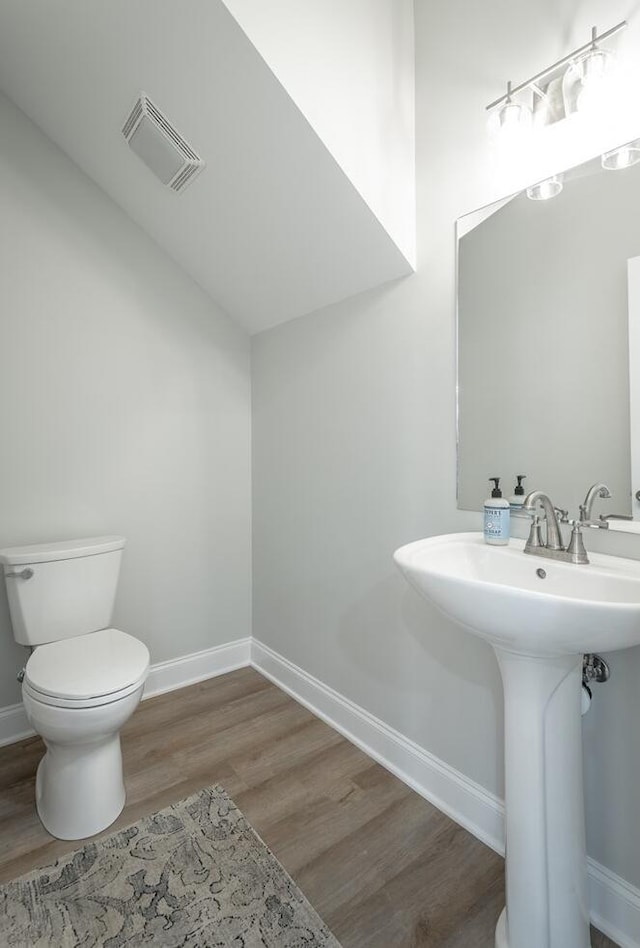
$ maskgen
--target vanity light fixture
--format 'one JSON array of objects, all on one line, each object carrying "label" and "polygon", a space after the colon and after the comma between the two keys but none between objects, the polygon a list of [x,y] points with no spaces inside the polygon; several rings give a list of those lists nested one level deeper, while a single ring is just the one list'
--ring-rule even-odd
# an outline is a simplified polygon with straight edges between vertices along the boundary
[{"label": "vanity light fixture", "polygon": [[[606,82],[612,57],[608,50],[601,48],[600,44],[626,28],[628,22],[622,21],[599,35],[596,27],[591,28],[591,40],[514,87],[509,81],[506,93],[485,107],[489,114],[489,129],[503,140],[512,139],[563,119],[576,112],[585,113],[602,106],[606,95]],[[627,167],[640,159],[640,142],[636,142],[602,156],[603,167],[614,169]],[[562,189],[562,175],[557,175],[527,189],[527,195],[534,200],[544,200],[559,194]]]},{"label": "vanity light fixture", "polygon": [[[583,109],[587,104],[589,96],[601,81],[606,73],[611,55],[608,51],[601,49],[599,44],[626,28],[628,22],[624,20],[600,35],[593,26],[590,41],[574,50],[559,60],[514,87],[508,81],[506,93],[485,107],[491,116],[498,107],[502,113],[505,107],[517,105],[516,97],[532,92],[535,101],[536,97],[544,100],[547,94],[547,90],[553,79],[558,77],[566,66],[563,81],[567,78],[567,86],[571,85],[571,91],[575,93],[575,104],[571,111]],[[565,116],[570,113],[566,110],[569,103],[565,103]],[[584,100],[579,97],[585,92]]]}]

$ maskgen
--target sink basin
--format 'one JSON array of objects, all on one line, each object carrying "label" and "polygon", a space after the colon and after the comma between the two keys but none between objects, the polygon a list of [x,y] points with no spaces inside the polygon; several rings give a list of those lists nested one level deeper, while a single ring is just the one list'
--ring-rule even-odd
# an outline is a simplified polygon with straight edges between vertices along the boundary
[{"label": "sink basin", "polygon": [[490,546],[479,533],[462,533],[424,539],[401,547],[394,555],[396,563],[411,584],[448,616],[496,646],[529,654],[557,655],[616,650],[640,644],[640,562],[601,554],[590,554],[590,564],[578,566],[522,553],[525,541],[512,539],[509,546]]},{"label": "sink basin", "polygon": [[449,617],[493,646],[501,672],[505,703],[506,907],[497,923],[495,948],[590,948],[582,769],[581,694],[583,652],[616,650],[640,644],[640,561],[590,553],[589,565],[575,565],[523,553],[524,541],[511,540],[508,546],[488,546],[480,533],[465,533],[429,538],[408,544],[394,553],[395,562],[413,587]]}]

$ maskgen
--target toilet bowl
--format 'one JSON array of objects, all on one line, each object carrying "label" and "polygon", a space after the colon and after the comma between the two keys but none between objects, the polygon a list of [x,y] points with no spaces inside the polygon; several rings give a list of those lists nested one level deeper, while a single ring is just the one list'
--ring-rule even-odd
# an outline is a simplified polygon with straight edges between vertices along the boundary
[{"label": "toilet bowl", "polygon": [[36,781],[36,807],[44,828],[59,839],[79,839],[94,835],[109,826],[124,807],[125,793],[119,731],[136,709],[142,695],[149,664],[148,650],[141,642],[113,628],[64,641],[38,647],[27,663],[22,689],[23,704],[30,724],[42,738],[48,751],[39,764]]},{"label": "toilet bowl", "polygon": [[24,708],[30,724],[45,742],[46,752],[38,767],[36,782],[36,807],[44,827],[55,837],[74,841],[103,831],[117,818],[126,802],[119,731],[139,705],[149,667],[149,652],[144,644],[121,630],[101,626],[111,615],[123,538],[111,537],[0,551],[0,561],[4,566],[15,639],[34,648],[25,666],[22,693]]}]

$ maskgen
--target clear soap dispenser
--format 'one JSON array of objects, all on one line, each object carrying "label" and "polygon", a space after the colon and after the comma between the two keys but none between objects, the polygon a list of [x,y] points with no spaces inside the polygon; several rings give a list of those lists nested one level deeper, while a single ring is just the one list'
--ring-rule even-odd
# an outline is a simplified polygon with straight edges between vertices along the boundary
[{"label": "clear soap dispenser", "polygon": [[502,495],[499,485],[500,477],[490,477],[489,480],[494,482],[494,486],[491,492],[491,496],[484,502],[484,538],[486,543],[493,545],[507,545],[509,541],[510,529],[510,504]]}]

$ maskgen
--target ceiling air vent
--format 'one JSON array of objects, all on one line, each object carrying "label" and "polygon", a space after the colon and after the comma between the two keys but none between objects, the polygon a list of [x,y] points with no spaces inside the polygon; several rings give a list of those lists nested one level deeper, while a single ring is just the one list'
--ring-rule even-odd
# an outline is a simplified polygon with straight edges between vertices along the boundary
[{"label": "ceiling air vent", "polygon": [[127,119],[122,129],[123,135],[132,149],[158,178],[165,185],[177,192],[184,190],[203,168],[205,163],[145,94],[141,93]]}]

